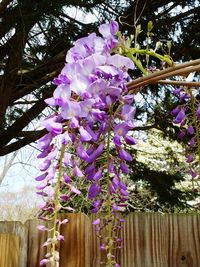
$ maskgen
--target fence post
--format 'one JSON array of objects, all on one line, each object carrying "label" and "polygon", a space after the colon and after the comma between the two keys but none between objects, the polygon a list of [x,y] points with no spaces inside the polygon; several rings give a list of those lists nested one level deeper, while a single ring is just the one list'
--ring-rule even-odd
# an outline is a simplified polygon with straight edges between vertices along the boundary
[{"label": "fence post", "polygon": [[3,267],[20,267],[19,264],[19,257],[20,245],[20,241],[19,236],[18,236],[11,234],[0,234],[0,266]]}]

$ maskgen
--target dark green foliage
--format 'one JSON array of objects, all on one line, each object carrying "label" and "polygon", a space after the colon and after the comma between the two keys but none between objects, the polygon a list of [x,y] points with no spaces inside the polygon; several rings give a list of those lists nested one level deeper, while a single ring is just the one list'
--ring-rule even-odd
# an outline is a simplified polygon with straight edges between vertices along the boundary
[{"label": "dark green foliage", "polygon": [[[179,172],[170,173],[162,171],[158,171],[150,169],[147,165],[140,162],[134,162],[131,166],[131,173],[130,178],[137,184],[138,181],[143,181],[143,187],[149,192],[148,195],[149,199],[146,203],[142,208],[148,210],[148,209],[156,211],[163,211],[167,210],[171,212],[180,210],[189,209],[191,208],[187,203],[188,200],[194,200],[197,195],[197,193],[190,189],[185,190],[181,189],[177,189],[175,184],[185,180],[184,179],[183,175]],[[140,190],[134,190],[133,194],[139,195]],[[150,201],[154,198],[154,201]]]}]

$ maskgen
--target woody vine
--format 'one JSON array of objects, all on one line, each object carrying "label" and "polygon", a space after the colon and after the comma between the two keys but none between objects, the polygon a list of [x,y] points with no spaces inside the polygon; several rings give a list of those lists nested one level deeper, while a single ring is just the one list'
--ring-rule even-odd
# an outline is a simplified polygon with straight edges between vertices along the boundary
[{"label": "woody vine", "polygon": [[[200,104],[197,99],[194,88],[200,84],[191,82],[166,80],[166,78],[200,70],[199,60],[177,65],[170,58],[170,44],[168,44],[168,52],[163,55],[157,53],[158,43],[154,50],[150,49],[148,45],[152,35],[152,22],[148,23],[147,32],[146,49],[140,49],[137,39],[141,31],[140,26],[136,27],[135,35],[130,37],[123,36],[119,31],[119,25],[115,20],[107,24],[102,24],[99,28],[100,37],[94,33],[76,41],[73,47],[67,52],[66,63],[59,76],[52,81],[57,86],[52,97],[44,101],[56,112],[41,123],[49,132],[38,141],[40,167],[41,175],[35,178],[39,183],[37,187],[37,193],[45,199],[45,203],[41,207],[43,220],[53,220],[53,228],[49,229],[43,225],[38,226],[40,230],[50,232],[51,236],[43,245],[50,248],[49,253],[41,260],[40,265],[49,264],[53,267],[59,267],[59,254],[57,250],[57,244],[65,238],[60,233],[60,225],[68,223],[67,219],[61,221],[58,215],[60,211],[76,212],[69,204],[71,198],[82,193],[76,186],[75,179],[82,179],[88,186],[88,198],[92,203],[92,212],[100,215],[93,223],[100,240],[100,249],[106,252],[107,257],[104,263],[107,267],[120,267],[115,258],[115,250],[123,247],[123,242],[117,234],[125,222],[118,213],[126,207],[128,196],[127,187],[123,179],[129,172],[128,163],[133,159],[129,148],[137,143],[131,134],[134,127],[134,115],[136,111],[134,105],[134,95],[146,85],[154,83],[171,83],[178,87],[173,93],[183,101],[182,105],[175,108],[171,113],[175,117],[174,123],[180,126],[182,133],[181,138],[190,137],[188,148],[186,152],[189,169],[193,179],[197,179],[200,175],[200,137],[199,133],[200,115]],[[162,70],[156,70],[148,65],[150,56],[160,60],[166,67]],[[143,77],[135,79],[129,75],[129,70],[137,68],[143,73]],[[146,66],[143,66],[140,56],[146,57]]]}]

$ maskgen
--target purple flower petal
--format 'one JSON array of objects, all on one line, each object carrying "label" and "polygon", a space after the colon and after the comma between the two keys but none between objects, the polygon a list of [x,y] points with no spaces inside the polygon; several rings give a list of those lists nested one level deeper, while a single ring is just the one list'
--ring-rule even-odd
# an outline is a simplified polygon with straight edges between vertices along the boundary
[{"label": "purple flower petal", "polygon": [[192,125],[191,124],[188,128],[188,132],[191,136],[192,135],[196,132],[195,131]]},{"label": "purple flower petal", "polygon": [[180,131],[178,134],[178,138],[182,139],[183,138],[185,137],[186,133],[186,131],[184,130]]},{"label": "purple flower petal", "polygon": [[111,56],[107,58],[107,64],[112,65],[116,67],[124,70],[133,69],[135,68],[135,66],[132,60],[127,57],[121,56],[123,55],[116,54]]},{"label": "purple flower petal", "polygon": [[48,259],[42,259],[40,262],[40,266],[43,266],[49,263],[51,261]]},{"label": "purple flower petal", "polygon": [[58,235],[57,239],[60,241],[64,241],[64,236],[62,235]]},{"label": "purple flower petal", "polygon": [[62,144],[66,144],[65,145],[69,143],[71,140],[70,136],[69,136],[68,132],[65,131],[62,135],[62,139],[61,140]]},{"label": "purple flower petal", "polygon": [[68,186],[70,187],[71,191],[78,195],[82,194],[81,193],[81,191],[77,189],[77,188],[72,185],[69,184]]},{"label": "purple flower petal", "polygon": [[101,189],[98,183],[94,182],[96,183],[91,184],[90,188],[89,189],[88,198],[91,199],[95,198],[101,191]]},{"label": "purple flower petal", "polygon": [[129,145],[136,145],[137,144],[137,140],[134,138],[130,136],[126,135],[124,138],[126,143]]},{"label": "purple flower petal", "polygon": [[122,118],[126,121],[132,120],[135,114],[136,110],[135,108],[129,105],[126,104],[122,106],[122,113],[121,111]]},{"label": "purple flower petal", "polygon": [[128,196],[128,191],[126,190],[121,189],[120,191],[122,196]]},{"label": "purple flower petal", "polygon": [[80,177],[84,177],[84,175],[81,170],[80,170],[78,166],[75,166],[73,170],[75,176]]},{"label": "purple flower petal", "polygon": [[97,181],[96,182],[100,180],[102,177],[102,169],[100,168],[95,174],[93,178],[93,180]]},{"label": "purple flower petal", "polygon": [[188,143],[189,146],[192,147],[195,145],[195,138],[193,137]]},{"label": "purple flower petal", "polygon": [[58,77],[53,79],[53,84],[58,85],[63,84],[67,85],[68,83],[69,85],[71,80],[66,76],[68,75],[61,74],[60,73]]},{"label": "purple flower petal", "polygon": [[63,105],[70,99],[71,95],[71,91],[69,86],[67,85],[62,84],[58,85],[53,94],[53,96],[57,105],[61,106]]},{"label": "purple flower petal", "polygon": [[54,197],[55,196],[55,192],[53,188],[52,187],[48,187],[47,193],[48,197]]},{"label": "purple flower petal", "polygon": [[65,166],[72,166],[71,159],[71,154],[66,152],[64,156],[64,161],[63,161]]},{"label": "purple flower petal", "polygon": [[94,225],[99,225],[100,223],[100,219],[99,218],[95,220],[91,223]]},{"label": "purple flower petal", "polygon": [[40,175],[35,178],[36,181],[42,181],[46,178],[47,174],[48,173],[43,173],[45,174]]},{"label": "purple flower petal", "polygon": [[110,31],[112,35],[116,35],[119,30],[119,25],[117,21],[112,20],[110,23]]},{"label": "purple flower petal", "polygon": [[115,189],[119,188],[120,184],[118,177],[115,175],[112,181],[112,185],[113,185]]},{"label": "purple flower petal", "polygon": [[104,145],[102,142],[98,147],[93,153],[89,155],[89,157],[86,161],[87,163],[91,163],[95,161],[97,157],[101,155],[103,151],[104,147]]},{"label": "purple flower petal", "polygon": [[106,38],[112,38],[114,34],[115,35],[116,35],[119,29],[119,26],[117,22],[116,21],[112,21],[112,22],[108,24],[104,24],[100,25],[99,30],[99,31],[105,39]]},{"label": "purple flower petal", "polygon": [[77,153],[77,155],[81,158],[79,159],[86,160],[87,160],[89,156],[88,155],[81,143],[79,141],[79,143],[76,149]]},{"label": "purple flower petal", "polygon": [[177,116],[177,115],[180,111],[180,107],[179,106],[175,108],[169,113],[173,116]]},{"label": "purple flower petal", "polygon": [[196,171],[190,170],[189,173],[192,177],[192,178],[196,178],[198,176],[198,172]]},{"label": "purple flower petal", "polygon": [[119,209],[118,205],[115,203],[112,205],[112,210],[114,211],[118,211]]},{"label": "purple flower petal", "polygon": [[114,133],[117,135],[121,136],[125,136],[128,132],[129,130],[133,128],[133,126],[126,122],[121,122],[123,123],[117,124],[114,128]]},{"label": "purple flower petal", "polygon": [[57,106],[57,104],[56,100],[52,97],[50,98],[45,99],[45,103],[50,106],[55,107]]},{"label": "purple flower petal", "polygon": [[93,104],[95,103],[94,99],[88,99],[80,102],[81,112],[80,117],[87,117],[92,108]]},{"label": "purple flower petal", "polygon": [[61,224],[65,224],[69,222],[69,219],[65,219],[61,221]]},{"label": "purple flower petal", "polygon": [[119,135],[115,135],[113,139],[113,141],[115,145],[115,146],[120,147],[122,143],[121,142],[121,137]]},{"label": "purple flower petal", "polygon": [[75,129],[79,127],[79,122],[77,118],[74,117],[70,119],[70,127],[71,129]]},{"label": "purple flower petal", "polygon": [[119,152],[119,156],[122,160],[131,161],[132,161],[132,157],[128,152],[123,149],[120,149]]},{"label": "purple flower petal", "polygon": [[91,210],[93,213],[97,213],[101,205],[101,201],[99,200],[95,200],[93,203],[93,209]]},{"label": "purple flower petal", "polygon": [[70,119],[74,117],[79,116],[81,114],[81,110],[80,103],[73,101],[68,101],[62,106],[61,111],[61,115],[63,119]]},{"label": "purple flower petal", "polygon": [[38,140],[38,148],[43,150],[47,150],[49,147],[52,140],[52,135],[49,133],[45,135]]},{"label": "purple flower petal", "polygon": [[124,190],[127,190],[127,188],[126,184],[122,181],[120,181],[120,188]]},{"label": "purple flower petal", "polygon": [[[43,183],[41,183],[41,184],[36,186],[37,191],[38,190],[42,190],[47,187],[48,184],[47,181],[43,181]],[[47,194],[46,193],[46,195],[47,195]]]},{"label": "purple flower petal", "polygon": [[42,123],[49,132],[54,134],[55,135],[61,134],[62,132],[62,128],[63,130],[62,124],[59,122],[57,122],[57,116],[53,116],[55,117],[51,117],[43,121]]},{"label": "purple flower petal", "polygon": [[85,130],[82,126],[79,128],[80,136],[80,140],[84,142],[87,142],[91,140],[92,138],[92,136],[86,131],[88,130]]},{"label": "purple flower petal", "polygon": [[193,161],[194,159],[193,155],[191,154],[190,154],[187,159],[188,164],[189,163]]},{"label": "purple flower petal", "polygon": [[85,173],[86,175],[94,171],[95,170],[95,166],[94,163],[90,165],[88,165],[85,169]]},{"label": "purple flower petal", "polygon": [[123,162],[120,163],[120,168],[124,174],[128,174],[129,173],[129,169],[127,165]]},{"label": "purple flower petal", "polygon": [[197,111],[197,116],[199,122],[200,120],[200,106],[199,104]]},{"label": "purple flower petal", "polygon": [[71,91],[75,92],[76,94],[80,96],[87,91],[87,90],[89,86],[89,79],[85,76],[84,76],[80,73],[76,73],[76,74],[73,78],[69,86]]},{"label": "purple flower petal", "polygon": [[182,108],[177,115],[174,121],[174,123],[178,124],[182,122],[185,118],[186,114],[185,116],[185,110]]},{"label": "purple flower petal", "polygon": [[98,139],[98,134],[95,133],[89,126],[88,124],[85,128],[87,131],[92,137],[91,141],[92,141],[96,142]]},{"label": "purple flower petal", "polygon": [[51,161],[49,159],[45,159],[39,166],[40,171],[45,171],[50,167]]},{"label": "purple flower petal", "polygon": [[42,225],[38,225],[37,228],[38,230],[43,231],[48,231],[48,228],[46,226]]},{"label": "purple flower petal", "polygon": [[109,165],[109,172],[112,173],[114,172],[114,162],[111,158]]},{"label": "purple flower petal", "polygon": [[60,200],[63,201],[69,201],[70,199],[71,198],[67,195],[64,194],[60,195]]}]

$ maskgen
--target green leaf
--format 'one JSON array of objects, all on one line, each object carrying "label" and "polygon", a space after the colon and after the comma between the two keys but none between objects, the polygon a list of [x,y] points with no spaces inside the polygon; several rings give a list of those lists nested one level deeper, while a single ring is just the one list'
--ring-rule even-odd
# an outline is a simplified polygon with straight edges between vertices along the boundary
[{"label": "green leaf", "polygon": [[162,43],[159,41],[155,43],[157,44],[156,45],[154,51],[156,51],[160,48],[162,47]]},{"label": "green leaf", "polygon": [[136,37],[136,39],[141,32],[142,32],[140,23],[138,26],[137,24],[136,30],[136,34],[135,32]]},{"label": "green leaf", "polygon": [[171,45],[172,47],[171,41],[167,41],[168,52],[169,56],[171,51]]},{"label": "green leaf", "polygon": [[149,21],[147,26],[148,32],[152,32],[151,31],[153,28],[153,22],[151,21]]}]

